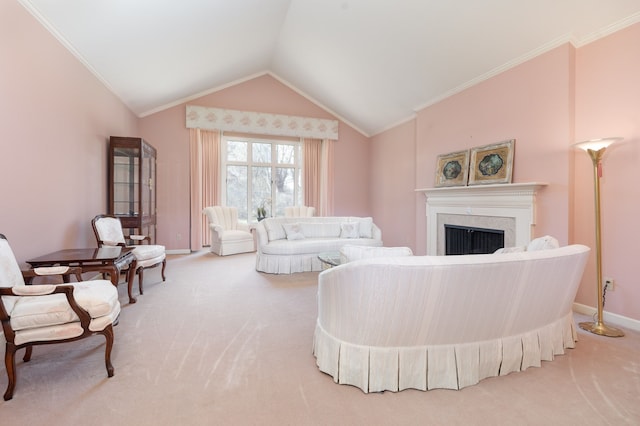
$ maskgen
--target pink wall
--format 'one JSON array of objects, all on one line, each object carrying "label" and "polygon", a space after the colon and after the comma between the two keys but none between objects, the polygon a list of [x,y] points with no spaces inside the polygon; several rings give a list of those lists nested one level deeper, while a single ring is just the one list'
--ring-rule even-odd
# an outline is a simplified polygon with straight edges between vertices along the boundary
[{"label": "pink wall", "polygon": [[[332,115],[281,83],[270,75],[265,75],[140,119],[140,134],[158,149],[158,240],[171,249],[188,249],[189,223],[189,158],[188,131],[185,127],[186,104],[223,108],[335,119]],[[334,214],[362,216],[370,214],[370,200],[368,187],[370,146],[367,138],[341,121],[339,129],[339,141],[335,144],[333,172],[336,186],[334,196]]]},{"label": "pink wall", "polygon": [[416,149],[415,120],[411,120],[403,124],[371,138],[372,151],[370,181],[370,189],[372,193],[372,207],[371,211],[375,221],[383,230],[383,241],[386,246],[406,246],[416,248],[416,234],[415,230],[416,212],[413,207],[416,203],[416,197],[425,198],[420,194],[414,192],[416,168],[414,154]]},{"label": "pink wall", "polygon": [[0,197],[2,201],[2,213],[0,217],[0,232],[6,235],[19,262],[65,247],[94,247],[96,243],[90,223],[91,217],[106,211],[107,141],[111,134],[136,134],[137,118],[64,47],[21,6],[16,1],[1,1],[0,6],[0,128],[2,132],[0,151],[2,162],[0,169]]},{"label": "pink wall", "polygon": [[[613,136],[625,137],[622,143],[612,146],[605,155],[601,183],[602,263],[603,275],[615,278],[615,290],[606,294],[605,311],[640,320],[640,281],[636,263],[637,243],[640,239],[640,227],[637,222],[640,209],[640,180],[636,174],[640,168],[640,80],[640,23],[578,49],[576,60],[576,141]],[[575,185],[576,189],[574,227],[575,241],[595,247],[592,162],[584,152],[575,152]],[[591,306],[596,304],[595,259],[593,255],[577,298],[578,302]]]}]

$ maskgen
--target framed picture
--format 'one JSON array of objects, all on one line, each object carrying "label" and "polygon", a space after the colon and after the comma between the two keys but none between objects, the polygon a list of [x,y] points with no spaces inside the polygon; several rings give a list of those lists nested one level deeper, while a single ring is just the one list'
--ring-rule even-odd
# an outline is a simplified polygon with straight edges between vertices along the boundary
[{"label": "framed picture", "polygon": [[512,179],[515,139],[513,139],[494,144],[473,148],[472,147],[470,157],[470,166],[468,184],[471,185],[511,183]]},{"label": "framed picture", "polygon": [[437,165],[435,187],[455,186],[466,186],[469,168],[469,150],[464,150],[447,154],[439,155],[437,159]]}]

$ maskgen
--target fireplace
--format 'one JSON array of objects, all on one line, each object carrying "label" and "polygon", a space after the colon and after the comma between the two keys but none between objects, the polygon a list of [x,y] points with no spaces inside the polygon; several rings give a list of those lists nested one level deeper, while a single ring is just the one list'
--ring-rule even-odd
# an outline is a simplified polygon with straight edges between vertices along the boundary
[{"label": "fireplace", "polygon": [[426,198],[427,234],[427,242],[426,247],[428,255],[446,255],[446,242],[445,225],[495,230],[504,232],[504,247],[526,245],[532,239],[535,222],[535,202],[536,192],[548,184],[544,183],[518,183],[516,184],[503,184],[419,189],[418,192],[423,192]]}]

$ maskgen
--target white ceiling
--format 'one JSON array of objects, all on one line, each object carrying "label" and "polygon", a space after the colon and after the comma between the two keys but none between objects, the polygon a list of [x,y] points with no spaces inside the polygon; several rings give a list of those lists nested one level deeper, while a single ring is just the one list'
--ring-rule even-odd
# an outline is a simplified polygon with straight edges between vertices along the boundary
[{"label": "white ceiling", "polygon": [[138,116],[144,116],[256,76],[269,73],[367,135],[373,135],[411,118],[416,111],[508,68],[566,42],[579,46],[640,21],[640,0],[257,0],[19,0]]}]

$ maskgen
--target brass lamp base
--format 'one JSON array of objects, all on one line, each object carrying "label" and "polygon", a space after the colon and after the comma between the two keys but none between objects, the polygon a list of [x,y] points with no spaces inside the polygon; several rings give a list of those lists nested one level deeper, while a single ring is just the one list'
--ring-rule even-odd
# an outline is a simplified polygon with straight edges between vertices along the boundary
[{"label": "brass lamp base", "polygon": [[581,329],[585,330],[598,335],[609,337],[623,337],[624,335],[623,331],[613,327],[608,326],[601,322],[580,322],[579,325]]}]

